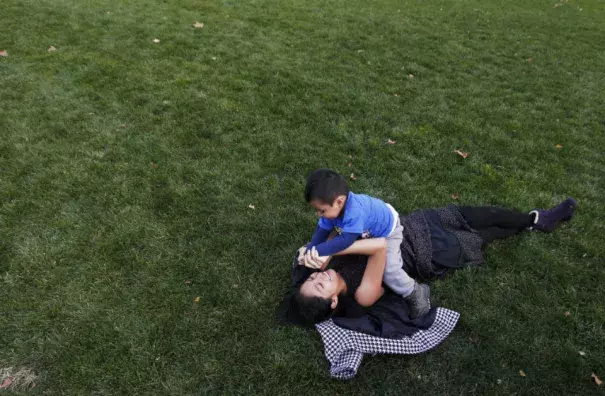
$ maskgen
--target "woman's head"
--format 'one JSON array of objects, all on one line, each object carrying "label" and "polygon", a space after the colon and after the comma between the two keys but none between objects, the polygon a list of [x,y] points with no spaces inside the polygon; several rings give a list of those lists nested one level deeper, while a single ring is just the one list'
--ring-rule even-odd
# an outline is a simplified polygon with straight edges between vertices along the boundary
[{"label": "woman's head", "polygon": [[292,308],[296,313],[303,325],[310,326],[328,319],[338,306],[338,296],[345,288],[343,279],[332,269],[322,272],[315,272],[309,276],[305,282],[297,289],[293,293],[291,297]]}]

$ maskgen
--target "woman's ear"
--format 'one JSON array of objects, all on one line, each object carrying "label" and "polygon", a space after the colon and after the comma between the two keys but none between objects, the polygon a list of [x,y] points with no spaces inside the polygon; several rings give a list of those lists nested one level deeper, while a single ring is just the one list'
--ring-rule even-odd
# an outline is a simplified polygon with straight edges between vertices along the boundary
[{"label": "woman's ear", "polygon": [[337,295],[333,295],[331,299],[331,304],[330,306],[332,310],[335,309],[338,304],[338,297]]}]

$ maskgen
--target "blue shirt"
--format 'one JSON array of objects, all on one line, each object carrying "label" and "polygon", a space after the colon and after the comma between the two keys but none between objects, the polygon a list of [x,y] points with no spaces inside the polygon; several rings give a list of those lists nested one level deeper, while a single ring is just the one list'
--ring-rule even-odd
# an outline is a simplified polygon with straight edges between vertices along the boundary
[{"label": "blue shirt", "polygon": [[345,233],[360,234],[362,238],[374,238],[387,237],[390,233],[394,223],[394,216],[386,203],[381,200],[366,195],[349,192],[343,211],[339,217],[333,220],[328,219],[321,217],[317,225],[324,230],[329,231],[334,229],[339,233]]}]

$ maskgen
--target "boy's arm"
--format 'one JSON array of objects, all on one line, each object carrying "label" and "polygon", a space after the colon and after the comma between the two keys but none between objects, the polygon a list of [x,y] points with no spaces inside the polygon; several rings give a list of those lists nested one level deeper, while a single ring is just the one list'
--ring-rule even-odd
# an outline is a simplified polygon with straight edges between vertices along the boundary
[{"label": "boy's arm", "polygon": [[332,239],[315,246],[319,256],[331,256],[348,248],[362,235],[359,233],[353,233],[343,232],[339,235],[338,235]]},{"label": "boy's arm", "polygon": [[311,242],[307,245],[307,250],[311,249],[314,246],[316,246],[324,242],[328,239],[329,236],[331,231],[325,229],[318,225],[312,237],[312,238]]}]

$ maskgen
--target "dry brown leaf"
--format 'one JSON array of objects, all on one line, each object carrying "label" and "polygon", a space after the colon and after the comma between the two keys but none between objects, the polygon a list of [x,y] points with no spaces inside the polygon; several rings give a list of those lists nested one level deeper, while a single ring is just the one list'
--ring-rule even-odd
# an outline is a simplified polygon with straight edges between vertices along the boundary
[{"label": "dry brown leaf", "polygon": [[352,167],[352,163],[350,161],[347,165],[348,167]]},{"label": "dry brown leaf", "polygon": [[185,280],[185,282],[184,282],[187,286],[191,285],[192,281],[190,280]]},{"label": "dry brown leaf", "polygon": [[3,382],[0,385],[0,389],[6,389],[11,385],[13,381],[13,377],[12,377],[8,376],[10,377],[5,378]]},{"label": "dry brown leaf", "polygon": [[247,207],[254,210],[255,208],[255,206],[251,204]]},{"label": "dry brown leaf", "polygon": [[1,52],[0,50],[0,57],[8,57],[8,52],[6,50],[2,50]]},{"label": "dry brown leaf", "polygon": [[533,57],[532,59],[531,57],[527,59],[527,62],[531,63],[532,61],[533,63]]},{"label": "dry brown leaf", "polygon": [[47,51],[49,52],[53,52],[57,50],[56,47],[52,46],[50,46]]},{"label": "dry brown leaf", "polygon": [[156,163],[152,163],[151,166],[153,169],[157,169],[158,168],[158,164]]},{"label": "dry brown leaf", "polygon": [[394,93],[393,96],[397,97],[401,96],[397,93]]},{"label": "dry brown leaf", "polygon": [[154,43],[160,43],[160,40],[156,38],[152,40]]},{"label": "dry brown leaf", "polygon": [[564,314],[565,317],[569,317],[571,314],[571,312],[569,311],[565,311]]},{"label": "dry brown leaf", "polygon": [[519,372],[520,376],[525,377],[526,377],[526,375],[524,371],[523,370],[519,370]]},{"label": "dry brown leaf", "polygon": [[350,179],[354,181],[355,179],[356,181],[356,177],[353,173],[350,175]]},{"label": "dry brown leaf", "polygon": [[413,74],[409,74],[409,78],[412,79],[414,79],[415,76]]},{"label": "dry brown leaf", "polygon": [[389,139],[388,139],[387,143],[391,145],[397,144],[396,143],[396,141]]},{"label": "dry brown leaf", "polygon": [[204,27],[204,24],[196,21],[193,25],[194,28],[200,28],[200,29]]},{"label": "dry brown leaf", "polygon": [[455,193],[453,193],[452,195],[451,193],[451,198],[455,200],[459,199],[459,194]]},{"label": "dry brown leaf", "polygon": [[602,383],[603,383],[595,373],[593,373],[592,372],[591,377],[597,385],[598,386],[602,385]]},{"label": "dry brown leaf", "polygon": [[559,144],[557,144],[554,146],[558,149],[564,148],[563,147],[563,145]]},{"label": "dry brown leaf", "polygon": [[469,153],[463,152],[461,150],[457,149],[453,151],[465,159],[468,157]]},{"label": "dry brown leaf", "polygon": [[199,303],[200,299],[200,297],[198,296],[196,297],[195,297],[194,301],[195,303]]}]

